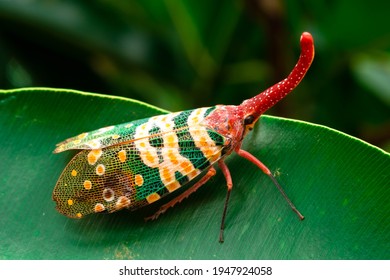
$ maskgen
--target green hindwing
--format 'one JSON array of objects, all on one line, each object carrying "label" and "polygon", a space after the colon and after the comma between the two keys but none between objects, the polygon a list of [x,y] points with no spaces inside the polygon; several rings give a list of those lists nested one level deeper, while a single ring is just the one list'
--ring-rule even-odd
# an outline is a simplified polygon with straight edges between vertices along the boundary
[{"label": "green hindwing", "polygon": [[118,125],[100,129],[71,138],[59,144],[54,152],[59,152],[71,149],[83,149],[69,163],[61,175],[53,192],[53,198],[57,203],[58,211],[69,217],[80,218],[88,214],[102,211],[113,212],[123,208],[134,209],[150,204],[186,184],[222,157],[226,139],[216,132],[204,126],[202,122],[215,108],[210,107],[162,115]]}]

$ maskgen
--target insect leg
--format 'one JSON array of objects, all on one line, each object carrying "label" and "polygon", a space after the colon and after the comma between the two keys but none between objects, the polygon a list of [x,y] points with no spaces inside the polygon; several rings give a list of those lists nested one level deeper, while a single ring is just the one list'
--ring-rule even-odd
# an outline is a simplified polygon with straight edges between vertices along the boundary
[{"label": "insect leg", "polygon": [[229,199],[233,184],[229,169],[228,168],[226,164],[225,164],[223,160],[219,160],[218,163],[221,170],[225,177],[227,184],[227,193],[223,211],[221,222],[220,231],[219,242],[222,243],[224,242],[224,238],[223,236],[225,225],[225,220],[227,209]]},{"label": "insect leg", "polygon": [[184,199],[197,190],[203,185],[212,177],[216,174],[216,170],[212,166],[203,177],[191,187],[187,190],[167,203],[161,206],[158,211],[151,216],[145,218],[145,220],[152,220],[157,219],[159,215],[164,213],[168,209],[176,204],[181,202]]},{"label": "insect leg", "polygon": [[236,153],[240,156],[250,161],[260,168],[264,173],[270,177],[274,184],[276,186],[291,208],[298,216],[303,221],[304,217],[299,211],[288,197],[287,195],[279,184],[276,179],[267,167],[259,160],[247,151],[240,149],[236,149]]}]

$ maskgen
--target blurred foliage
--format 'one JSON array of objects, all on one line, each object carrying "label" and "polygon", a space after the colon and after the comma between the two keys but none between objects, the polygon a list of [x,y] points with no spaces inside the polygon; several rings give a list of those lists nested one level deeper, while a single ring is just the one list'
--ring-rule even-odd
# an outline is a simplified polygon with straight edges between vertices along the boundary
[{"label": "blurred foliage", "polygon": [[307,77],[297,90],[269,112],[276,115],[299,119],[326,125],[356,136],[390,151],[390,58],[389,1],[320,0],[316,1],[247,0],[221,1],[183,1],[167,0],[163,1],[107,0],[84,1],[74,0],[0,0],[0,88],[7,89],[32,86],[60,87],[130,97],[173,111],[217,104],[237,104],[282,79],[292,68],[299,54],[299,36],[304,30],[313,33],[316,45],[316,57]]}]

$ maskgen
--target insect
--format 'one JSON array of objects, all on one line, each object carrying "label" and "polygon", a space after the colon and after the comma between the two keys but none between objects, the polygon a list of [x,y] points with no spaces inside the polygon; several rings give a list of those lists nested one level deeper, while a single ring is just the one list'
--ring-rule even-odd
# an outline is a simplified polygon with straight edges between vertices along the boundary
[{"label": "insect", "polygon": [[312,35],[304,31],[300,39],[301,53],[297,63],[288,77],[253,98],[243,101],[241,105],[235,106],[220,105],[155,116],[118,125],[105,127],[91,132],[81,134],[57,144],[54,153],[75,149],[81,150],[68,164],[62,173],[53,191],[53,199],[56,203],[59,212],[71,218],[81,218],[92,213],[117,211],[125,208],[132,210],[151,204],[185,185],[189,182],[195,180],[192,186],[162,206],[150,219],[155,219],[169,208],[180,202],[194,192],[216,174],[216,163],[226,178],[227,194],[222,214],[219,241],[223,243],[225,220],[229,199],[233,185],[231,174],[224,160],[233,152],[250,161],[267,174],[300,219],[304,218],[287,196],[268,168],[254,156],[241,148],[243,139],[254,126],[261,114],[278,102],[294,89],[304,77],[314,58],[314,45]]}]

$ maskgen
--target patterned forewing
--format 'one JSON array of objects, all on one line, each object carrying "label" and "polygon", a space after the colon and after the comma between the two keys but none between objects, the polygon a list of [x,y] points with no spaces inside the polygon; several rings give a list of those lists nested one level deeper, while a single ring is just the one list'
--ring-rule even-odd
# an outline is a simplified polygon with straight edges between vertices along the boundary
[{"label": "patterned forewing", "polygon": [[224,137],[202,125],[203,120],[214,108],[201,108],[198,109],[154,117],[139,123],[133,130],[133,140],[101,149],[83,150],[74,157],[63,172],[53,192],[53,198],[57,203],[57,209],[62,213],[70,217],[79,218],[90,213],[106,211],[111,212],[124,208],[135,209],[154,202],[184,185],[198,176],[201,172],[209,167],[223,155],[223,150],[228,142]]},{"label": "patterned forewing", "polygon": [[87,132],[82,133],[78,135],[65,140],[57,144],[54,153],[59,153],[67,150],[76,149],[100,149],[114,145],[120,144],[134,139],[134,133],[136,128],[144,123],[148,122],[149,118],[146,118],[126,123],[104,127],[93,131]]}]

